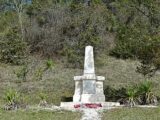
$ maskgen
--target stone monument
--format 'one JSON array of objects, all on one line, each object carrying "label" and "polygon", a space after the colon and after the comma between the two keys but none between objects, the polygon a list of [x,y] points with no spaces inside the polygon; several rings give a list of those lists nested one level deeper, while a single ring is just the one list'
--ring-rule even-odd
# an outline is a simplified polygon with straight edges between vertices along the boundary
[{"label": "stone monument", "polygon": [[74,76],[75,86],[75,90],[73,98],[73,102],[61,102],[61,107],[69,108],[70,106],[71,108],[76,104],[94,103],[99,103],[103,106],[101,107],[108,107],[119,106],[120,104],[116,102],[105,102],[105,97],[103,89],[103,83],[105,79],[105,77],[101,76],[96,76],[95,71],[94,62],[94,58],[93,47],[91,46],[86,46],[85,51],[84,68],[84,72],[82,76]]},{"label": "stone monument", "polygon": [[105,97],[103,91],[103,82],[105,79],[105,77],[101,76],[96,76],[95,72],[94,61],[93,47],[91,46],[86,46],[85,51],[84,69],[84,74],[81,76],[76,76],[74,77],[75,83],[75,92],[73,98],[73,102],[91,103],[100,102],[105,102]]}]

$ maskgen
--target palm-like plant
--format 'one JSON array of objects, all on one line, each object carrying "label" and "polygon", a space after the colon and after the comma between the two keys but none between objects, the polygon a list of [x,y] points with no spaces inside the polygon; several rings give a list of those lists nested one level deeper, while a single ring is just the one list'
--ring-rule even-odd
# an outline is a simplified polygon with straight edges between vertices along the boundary
[{"label": "palm-like plant", "polygon": [[18,92],[12,89],[10,89],[8,90],[7,91],[5,94],[4,98],[7,103],[5,106],[5,110],[17,109],[18,105],[19,100],[18,102],[19,98],[19,96]]},{"label": "palm-like plant", "polygon": [[153,85],[151,81],[145,80],[147,81],[142,82],[139,86],[139,87],[138,91],[140,96],[140,100],[141,104],[154,104],[152,103],[156,104],[157,103],[157,99],[153,92],[152,91]]},{"label": "palm-like plant", "polygon": [[39,106],[45,107],[46,105],[47,107],[47,100],[46,102],[47,95],[43,93],[39,93],[41,94],[39,95],[40,101]]},{"label": "palm-like plant", "polygon": [[137,89],[135,88],[128,88],[126,92],[128,103],[130,107],[131,107],[135,106],[137,97]]},{"label": "palm-like plant", "polygon": [[15,90],[9,89],[5,94],[5,99],[8,104],[15,104],[13,103],[17,102],[19,96],[17,92]]}]

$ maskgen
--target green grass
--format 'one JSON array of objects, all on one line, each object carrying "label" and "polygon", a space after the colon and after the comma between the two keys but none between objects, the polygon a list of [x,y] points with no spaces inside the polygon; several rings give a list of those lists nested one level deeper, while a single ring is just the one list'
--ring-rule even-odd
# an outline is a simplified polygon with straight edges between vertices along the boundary
[{"label": "green grass", "polygon": [[0,120],[80,120],[81,116],[81,114],[79,113],[74,112],[62,111],[53,112],[49,111],[42,111],[28,110],[24,110],[12,111],[8,111],[0,110]]},{"label": "green grass", "polygon": [[103,113],[103,117],[102,120],[160,120],[160,108],[124,108],[120,109],[114,109],[107,111]]},{"label": "green grass", "polygon": [[[11,88],[15,89],[20,92],[23,96],[24,100],[27,104],[39,104],[40,99],[39,97],[40,93],[45,93],[47,97],[47,101],[50,105],[52,103],[56,105],[59,105],[61,101],[61,97],[64,96],[68,97],[72,97],[74,93],[74,82],[73,77],[77,75],[82,75],[83,73],[83,69],[73,68],[68,68],[64,67],[63,63],[56,61],[54,66],[52,70],[48,70],[43,73],[42,80],[37,80],[36,77],[36,72],[41,68],[45,68],[46,62],[46,60],[38,59],[40,58],[31,57],[28,65],[28,69],[29,71],[26,77],[26,81],[17,78],[13,71],[19,71],[20,67],[21,66],[13,66],[4,64],[0,64],[0,104],[4,104],[4,100],[3,99],[5,91],[9,88]],[[101,75],[106,77],[106,79],[104,83],[104,87],[108,85],[115,88],[120,88],[124,86],[136,84],[140,83],[144,79],[142,75],[138,73],[135,72],[136,68],[136,67],[139,63],[138,61],[117,59],[106,55],[105,55],[98,57],[99,61],[95,61],[96,73],[97,75]],[[152,79],[154,86],[154,91],[156,95],[160,96],[160,74],[156,74]]]},{"label": "green grass", "polygon": [[[34,77],[36,77],[36,72],[41,68],[45,68],[46,60],[40,60],[42,59],[32,57],[29,62],[28,67],[29,71],[26,77],[26,81],[18,79],[14,73],[14,71],[17,71],[22,67],[18,66],[13,66],[0,63],[0,106],[3,106],[5,104],[4,97],[4,92],[9,88],[17,89],[16,90],[21,93],[23,101],[27,104],[32,105],[39,104],[40,100],[40,92],[46,94],[46,101],[51,104],[59,105],[61,101],[61,97],[64,96],[68,97],[72,97],[74,93],[74,82],[73,77],[77,75],[83,75],[83,69],[71,68],[65,68],[61,62],[57,61],[53,69],[52,70],[48,70],[43,73],[42,80],[38,80]],[[138,61],[126,60],[119,60],[109,56],[105,55],[98,59],[103,60],[99,63],[95,60],[96,74],[101,75],[107,77],[104,83],[104,87],[108,85],[115,88],[120,88],[124,86],[130,85],[137,84],[144,80],[142,75],[135,72],[136,67],[139,63]],[[81,114],[75,113],[65,111],[59,112],[37,111],[30,110],[6,111],[0,110],[0,120],[79,120]],[[103,120],[160,120],[160,109],[133,108],[133,109],[126,108],[124,109],[116,109],[110,110],[105,112]],[[152,79],[154,87],[154,91],[156,95],[160,96],[160,75],[158,72]]]}]

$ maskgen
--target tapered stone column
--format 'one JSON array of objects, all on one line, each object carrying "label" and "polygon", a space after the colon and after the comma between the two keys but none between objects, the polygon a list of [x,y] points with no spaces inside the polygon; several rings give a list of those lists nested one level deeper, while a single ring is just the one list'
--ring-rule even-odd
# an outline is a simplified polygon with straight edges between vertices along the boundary
[{"label": "tapered stone column", "polygon": [[76,102],[88,103],[101,102],[105,102],[105,97],[103,91],[103,81],[106,79],[102,76],[96,76],[95,73],[94,60],[93,47],[91,46],[86,46],[85,51],[84,68],[84,74],[81,76],[76,76],[74,77],[75,83],[75,92],[73,97],[73,101]]},{"label": "tapered stone column", "polygon": [[91,46],[86,46],[85,50],[85,54],[84,67],[84,75],[87,74],[91,75],[95,75],[95,69],[94,64],[94,60],[93,47]]},{"label": "tapered stone column", "polygon": [[73,102],[61,102],[61,106],[66,108],[70,107],[74,107],[74,105],[83,105],[85,103],[93,103],[91,104],[99,103],[103,106],[102,107],[116,106],[120,106],[120,103],[114,102],[105,102],[105,97],[103,87],[103,83],[105,79],[105,77],[101,76],[96,76],[95,72],[94,61],[93,47],[91,46],[86,46],[85,51],[84,67],[84,71],[82,76],[74,76],[75,86],[75,90],[73,98]]}]

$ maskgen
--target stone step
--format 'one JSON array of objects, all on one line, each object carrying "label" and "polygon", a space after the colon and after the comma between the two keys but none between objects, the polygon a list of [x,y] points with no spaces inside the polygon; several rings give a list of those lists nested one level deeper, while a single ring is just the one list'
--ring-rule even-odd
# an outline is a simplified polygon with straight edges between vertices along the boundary
[{"label": "stone step", "polygon": [[79,105],[88,104],[101,104],[102,108],[111,107],[119,107],[120,105],[120,103],[118,102],[99,102],[89,103],[75,102],[61,102],[60,107],[65,108],[74,108],[75,105]]}]

